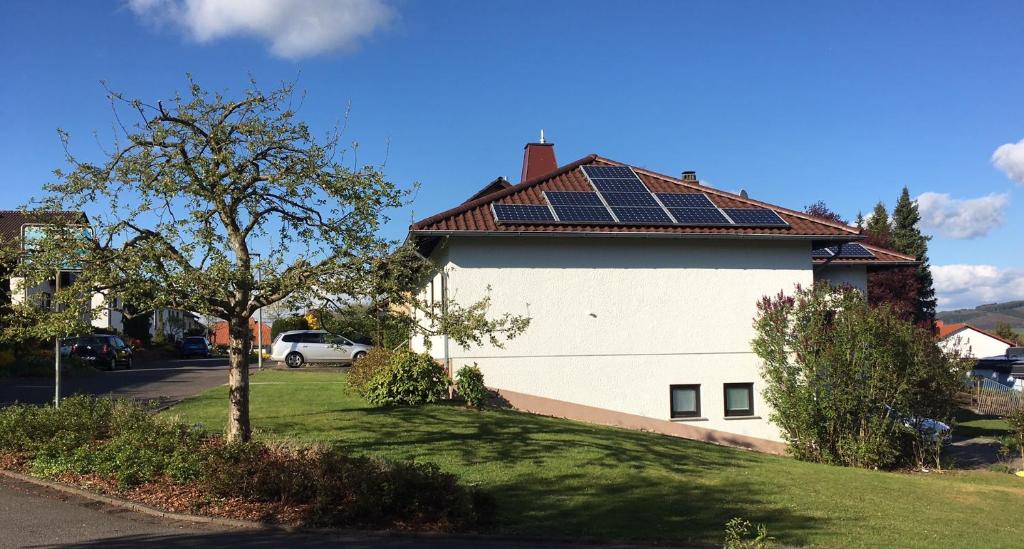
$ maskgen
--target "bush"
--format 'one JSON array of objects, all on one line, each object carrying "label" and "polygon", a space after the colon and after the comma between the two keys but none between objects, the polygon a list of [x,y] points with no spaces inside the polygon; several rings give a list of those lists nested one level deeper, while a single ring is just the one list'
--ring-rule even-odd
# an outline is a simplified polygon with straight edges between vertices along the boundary
[{"label": "bush", "polygon": [[1007,450],[1007,457],[1010,452],[1019,452],[1021,459],[1021,467],[1024,467],[1024,407],[1017,407],[1007,418],[1010,434],[1004,438],[1006,439],[1003,445]]},{"label": "bush", "polygon": [[456,375],[456,385],[459,393],[469,406],[479,408],[484,405],[489,394],[489,392],[485,385],[483,374],[475,363],[471,366],[465,366],[458,371]]},{"label": "bush", "polygon": [[764,397],[773,409],[770,418],[781,430],[789,450],[796,458],[818,462],[871,468],[892,466],[915,461],[921,466],[926,461],[938,463],[938,445],[931,442],[931,434],[906,427],[922,417],[950,423],[955,406],[954,397],[969,366],[957,353],[940,350],[931,334],[904,320],[887,305],[871,308],[858,291],[820,283],[809,289],[798,288],[795,296],[764,297],[758,305],[753,348],[763,363]]},{"label": "bush", "polygon": [[494,515],[493,501],[486,495],[462,486],[454,475],[442,472],[436,465],[389,461],[377,458],[349,456],[340,446],[291,447],[286,445],[270,446],[259,443],[236,443],[222,446],[210,451],[203,486],[212,496],[310,506],[307,522],[313,525],[379,527],[398,522],[404,525],[428,525],[445,529],[467,528],[491,523]]},{"label": "bush", "polygon": [[380,370],[372,377],[367,385],[365,398],[373,405],[416,405],[441,401],[447,397],[448,381],[444,370],[430,355],[407,352],[397,353],[386,368]]},{"label": "bush", "polygon": [[[92,474],[116,481],[122,489],[150,481],[187,484],[199,502],[221,498],[242,501],[245,512],[250,512],[245,503],[282,503],[305,512],[304,523],[319,526],[428,528],[445,530],[474,528],[491,524],[496,512],[491,496],[461,484],[455,476],[441,471],[436,465],[351,456],[340,447],[271,445],[258,442],[229,443],[180,422],[151,415],[138,403],[91,397],[71,397],[62,402],[60,410],[45,406],[16,405],[0,410],[0,455],[20,455],[33,474],[51,477],[69,473],[81,475]],[[225,509],[239,502],[228,501]]]},{"label": "bush", "polygon": [[51,477],[64,473],[90,474],[96,473],[115,479],[121,487],[136,485],[166,474],[178,483],[197,479],[202,468],[197,452],[205,436],[201,431],[154,417],[137,403],[84,396],[73,396],[62,401],[59,410],[46,406],[16,405],[0,410],[0,452],[25,455],[29,459],[32,472],[38,475]]},{"label": "bush", "polygon": [[755,526],[748,521],[739,517],[730,520],[726,523],[724,544],[722,549],[766,549],[774,546],[774,538],[767,535],[767,528],[762,523]]},{"label": "bush", "polygon": [[353,363],[347,375],[347,382],[354,389],[356,393],[366,399],[369,382],[377,373],[389,367],[396,354],[381,347],[374,347],[362,358]]}]

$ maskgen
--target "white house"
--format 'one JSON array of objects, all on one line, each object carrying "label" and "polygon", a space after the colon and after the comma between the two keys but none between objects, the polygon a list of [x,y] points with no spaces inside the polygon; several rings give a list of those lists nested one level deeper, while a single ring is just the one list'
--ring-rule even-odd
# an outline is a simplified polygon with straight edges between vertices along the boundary
[{"label": "white house", "polygon": [[[532,318],[528,331],[500,348],[486,345],[465,350],[436,337],[428,352],[454,369],[476,362],[484,373],[486,382],[515,407],[533,412],[642,429],[774,452],[783,451],[778,429],[767,420],[758,360],[750,348],[757,300],[823,279],[866,290],[868,269],[916,265],[914,258],[855,242],[863,238],[856,228],[707,187],[691,171],[675,178],[592,155],[558,168],[551,143],[527,144],[521,184],[491,184],[469,201],[411,225],[408,237],[422,253],[445,269],[425,290],[433,300],[446,296],[469,303],[490,292],[493,313],[518,313]],[[413,349],[426,350],[425,341],[415,340]]]},{"label": "white house", "polygon": [[998,356],[1004,356],[1008,348],[1013,347],[1013,342],[1002,338],[999,336],[966,323],[955,323],[947,324],[942,321],[936,321],[940,344],[945,349],[958,345],[967,356],[974,358],[982,358]]}]

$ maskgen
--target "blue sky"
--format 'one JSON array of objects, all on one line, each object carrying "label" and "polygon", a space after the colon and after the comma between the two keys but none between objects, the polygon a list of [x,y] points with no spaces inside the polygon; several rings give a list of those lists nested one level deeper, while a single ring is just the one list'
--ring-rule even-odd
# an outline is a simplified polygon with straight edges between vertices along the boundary
[{"label": "blue sky", "polygon": [[[387,175],[402,185],[422,183],[411,211],[396,212],[387,234],[400,239],[408,222],[457,204],[499,174],[518,180],[523,145],[544,128],[562,164],[592,152],[673,175],[690,168],[711,185],[796,209],[820,199],[850,219],[883,199],[890,207],[904,184],[920,197],[933,238],[931,252],[942,309],[1024,297],[1023,215],[1015,214],[1024,200],[1024,145],[1013,146],[1024,139],[1023,3],[991,2],[968,7],[954,2],[863,2],[826,6],[816,2],[420,2],[396,0],[302,1],[227,0],[212,6],[195,0],[192,9],[177,0],[137,0],[129,2],[0,2],[0,156],[6,169],[2,209],[14,208],[36,195],[63,159],[55,128],[70,130],[77,152],[96,154],[94,132],[109,143],[112,119],[99,80],[131,95],[155,101],[183,88],[186,71],[208,88],[239,90],[251,75],[266,85],[293,79],[308,94],[301,116],[324,132],[352,106],[347,138],[359,142],[359,162],[387,162]],[[1004,144],[997,163],[992,154]]]}]

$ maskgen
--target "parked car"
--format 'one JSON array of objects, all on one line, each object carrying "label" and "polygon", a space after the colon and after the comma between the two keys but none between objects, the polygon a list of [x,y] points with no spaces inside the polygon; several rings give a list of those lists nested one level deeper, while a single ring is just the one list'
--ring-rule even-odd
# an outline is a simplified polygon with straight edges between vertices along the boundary
[{"label": "parked car", "polygon": [[133,363],[133,351],[120,337],[112,335],[97,334],[77,338],[71,348],[70,355],[84,361],[91,363],[100,368],[112,370],[120,366],[131,370]]},{"label": "parked car", "polygon": [[948,425],[936,419],[920,417],[910,417],[900,413],[886,405],[887,412],[894,414],[905,426],[917,431],[922,435],[931,438],[932,442],[937,442],[944,443],[949,441],[951,437],[951,427]]},{"label": "parked car", "polygon": [[209,358],[211,355],[211,349],[205,337],[199,336],[190,336],[183,339],[179,348],[179,355],[181,358],[196,357]]},{"label": "parked car", "polygon": [[62,338],[60,341],[60,354],[62,358],[67,358],[71,356],[71,350],[78,338],[71,337],[69,338]]},{"label": "parked car", "polygon": [[297,368],[306,363],[350,363],[363,357],[372,347],[368,345],[357,344],[346,338],[321,330],[299,330],[283,332],[277,336],[271,347],[271,360],[283,362],[290,368]]}]

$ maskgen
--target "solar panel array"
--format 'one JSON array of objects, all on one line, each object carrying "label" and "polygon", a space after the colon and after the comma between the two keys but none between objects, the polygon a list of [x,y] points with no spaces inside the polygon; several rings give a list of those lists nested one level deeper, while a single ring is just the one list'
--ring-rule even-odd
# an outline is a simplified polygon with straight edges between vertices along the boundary
[{"label": "solar panel array", "polygon": [[652,193],[630,167],[620,166],[582,166],[583,170],[595,191],[545,191],[543,194],[549,205],[493,204],[495,217],[499,223],[541,223],[548,222],[641,225],[727,226],[789,226],[786,222],[772,210],[764,208],[718,208],[704,193]]},{"label": "solar panel array", "polygon": [[855,243],[843,243],[843,244],[820,248],[812,250],[812,258],[818,259],[841,258],[874,258],[876,256],[862,245]]}]

